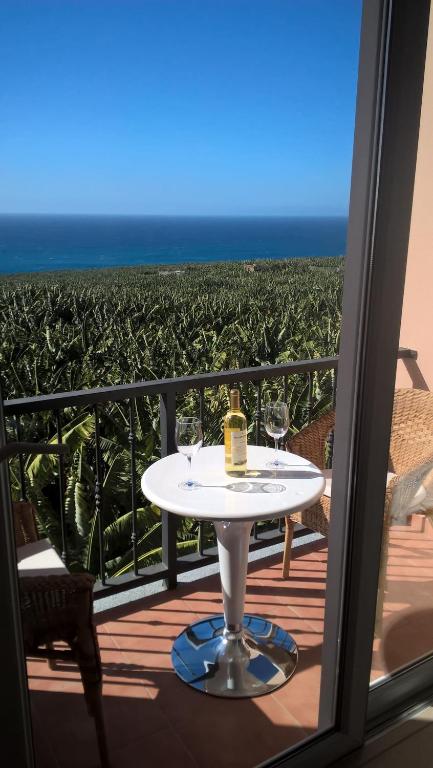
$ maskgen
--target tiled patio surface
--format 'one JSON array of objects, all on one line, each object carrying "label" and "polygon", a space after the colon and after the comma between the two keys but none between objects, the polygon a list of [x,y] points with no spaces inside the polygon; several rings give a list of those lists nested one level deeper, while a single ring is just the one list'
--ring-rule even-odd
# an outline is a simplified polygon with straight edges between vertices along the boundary
[{"label": "tiled patio surface", "polygon": [[376,680],[433,651],[433,529],[431,523],[420,514],[412,517],[407,526],[394,526],[391,530],[389,555],[387,564],[386,591],[383,615],[383,629],[381,638],[376,638],[373,646],[372,681]]},{"label": "tiled patio surface", "polygon": [[[176,591],[141,600],[96,616],[104,675],[104,706],[112,768],[177,765],[181,768],[251,768],[313,733],[317,726],[327,551],[324,541],[294,551],[290,582],[281,580],[281,556],[250,564],[247,591],[246,610],[273,620],[292,633],[299,647],[299,665],[293,678],[275,693],[249,700],[227,700],[206,696],[191,689],[178,680],[171,668],[170,653],[172,642],[185,625],[201,617],[221,612],[219,577],[215,576],[179,587]],[[433,584],[433,539],[423,520],[417,517],[411,525],[393,530],[383,640],[376,640],[373,675],[379,678],[392,664],[405,662],[420,652],[428,651],[432,642],[433,621],[425,611],[431,603]],[[93,722],[87,715],[80,682],[74,665],[60,664],[52,671],[44,660],[29,660],[28,668],[38,768],[94,768],[98,763]],[[409,616],[414,619],[416,628],[414,632]]]}]

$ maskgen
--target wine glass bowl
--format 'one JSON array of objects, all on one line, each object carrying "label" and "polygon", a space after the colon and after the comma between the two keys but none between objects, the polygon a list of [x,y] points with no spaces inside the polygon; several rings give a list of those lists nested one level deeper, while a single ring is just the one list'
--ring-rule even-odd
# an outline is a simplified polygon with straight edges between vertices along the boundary
[{"label": "wine glass bowl", "polygon": [[179,417],[176,421],[175,440],[178,452],[185,456],[188,462],[188,478],[180,483],[179,487],[184,490],[194,490],[200,487],[199,483],[191,478],[191,467],[192,457],[196,455],[203,443],[203,438],[202,425],[200,419],[195,417]]},{"label": "wine glass bowl", "polygon": [[289,413],[287,404],[282,401],[277,400],[269,403],[265,406],[264,423],[267,434],[274,439],[275,447],[275,459],[265,465],[274,469],[284,468],[286,464],[278,460],[278,449],[279,441],[287,432],[290,424]]}]

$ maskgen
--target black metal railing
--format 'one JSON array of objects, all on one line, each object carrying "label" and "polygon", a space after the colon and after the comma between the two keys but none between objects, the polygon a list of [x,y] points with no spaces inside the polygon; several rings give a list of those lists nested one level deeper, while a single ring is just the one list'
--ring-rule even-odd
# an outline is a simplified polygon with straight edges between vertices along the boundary
[{"label": "black metal railing", "polygon": [[[203,522],[198,524],[198,545],[197,552],[179,557],[177,551],[177,518],[170,513],[161,509],[162,549],[161,563],[140,568],[137,553],[137,457],[134,406],[138,397],[159,396],[160,457],[175,453],[176,397],[192,390],[197,391],[199,412],[206,431],[206,409],[205,394],[208,387],[255,385],[255,407],[252,436],[257,445],[262,438],[262,385],[265,381],[282,379],[282,395],[287,401],[290,376],[305,376],[307,385],[306,422],[312,419],[314,404],[313,376],[320,372],[331,372],[332,382],[331,403],[335,404],[338,356],[298,361],[160,380],[144,381],[122,385],[8,400],[4,402],[5,417],[15,424],[16,440],[23,440],[23,417],[49,412],[53,417],[58,444],[62,443],[62,421],[65,410],[84,408],[92,409],[94,418],[94,456],[95,476],[94,499],[97,524],[100,582],[96,589],[96,595],[103,595],[143,583],[164,579],[168,587],[175,587],[178,573],[215,561],[217,555],[215,546],[204,548]],[[104,406],[109,403],[124,403],[127,408],[128,434],[131,481],[131,524],[130,539],[133,561],[131,572],[112,578],[106,576],[104,539],[103,468],[101,441],[101,418]],[[68,547],[64,493],[65,489],[65,458],[62,453],[57,459],[61,554],[63,561],[68,565]],[[283,536],[283,524],[280,520],[275,528],[260,533],[256,524],[253,528],[251,547],[257,548],[281,541]],[[27,499],[28,486],[23,455],[17,459],[21,499]],[[398,358],[416,358],[416,351],[400,348]]]}]

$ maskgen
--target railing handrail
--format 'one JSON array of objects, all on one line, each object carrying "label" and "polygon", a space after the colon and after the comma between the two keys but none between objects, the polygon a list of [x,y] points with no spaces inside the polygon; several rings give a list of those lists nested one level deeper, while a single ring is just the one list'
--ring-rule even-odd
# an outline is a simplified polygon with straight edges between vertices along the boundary
[{"label": "railing handrail", "polygon": [[[5,415],[13,415],[17,416],[27,413],[34,413],[52,410],[56,411],[73,406],[85,406],[101,404],[107,402],[116,402],[133,398],[164,393],[182,393],[192,389],[199,389],[246,381],[261,381],[267,378],[309,373],[314,371],[334,369],[338,367],[338,356],[292,361],[285,363],[226,370],[165,379],[149,380],[117,385],[28,397],[4,400],[3,406]],[[417,351],[401,347],[398,352],[398,358],[417,358]]]}]

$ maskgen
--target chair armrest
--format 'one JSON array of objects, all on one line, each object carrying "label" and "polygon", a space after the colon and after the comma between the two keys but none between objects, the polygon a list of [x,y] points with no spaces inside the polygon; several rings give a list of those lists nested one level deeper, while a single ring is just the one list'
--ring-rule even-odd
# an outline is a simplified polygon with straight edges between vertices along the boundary
[{"label": "chair armrest", "polygon": [[61,592],[64,596],[65,602],[72,596],[83,593],[92,593],[95,579],[93,575],[86,573],[66,573],[68,574],[32,576],[20,578],[21,593],[38,594],[48,592]]}]

